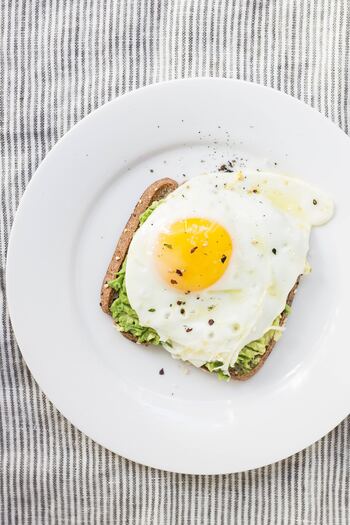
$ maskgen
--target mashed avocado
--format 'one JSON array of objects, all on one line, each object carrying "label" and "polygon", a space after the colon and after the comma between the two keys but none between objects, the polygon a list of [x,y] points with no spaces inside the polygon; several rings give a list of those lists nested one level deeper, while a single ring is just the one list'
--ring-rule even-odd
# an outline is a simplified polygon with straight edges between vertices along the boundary
[{"label": "mashed avocado", "polygon": [[[111,305],[110,309],[112,316],[116,323],[120,331],[129,333],[136,337],[139,343],[147,343],[156,345],[160,345],[160,339],[156,331],[149,327],[145,327],[141,326],[136,312],[131,307],[128,299],[125,282],[126,260],[125,259],[120,270],[117,274],[115,279],[107,284],[117,292],[117,297]],[[144,223],[161,201],[154,201],[140,217],[139,220],[140,224]]]},{"label": "mashed avocado", "polygon": [[[145,343],[157,345],[161,344],[160,338],[156,331],[149,327],[144,327],[140,325],[137,314],[130,305],[127,294],[125,283],[126,259],[125,259],[122,266],[115,279],[107,284],[116,291],[117,297],[111,305],[110,309],[112,316],[116,323],[120,331],[130,333],[136,338],[139,343]],[[245,346],[240,352],[236,362],[231,370],[238,376],[248,373],[258,365],[268,346],[272,339],[278,340],[282,332],[272,329],[267,332],[258,340],[252,342]],[[217,374],[220,379],[228,380],[230,376],[222,370],[223,363],[219,361],[207,363],[205,366],[209,371]],[[142,225],[162,201],[154,201],[140,217],[139,221]],[[278,326],[282,314],[277,317],[273,323],[274,326]],[[285,313],[289,314],[290,308],[287,304],[285,308]]]},{"label": "mashed avocado", "polygon": [[126,290],[125,282],[126,260],[125,260],[120,270],[117,274],[116,278],[107,284],[116,291],[118,295],[111,305],[110,309],[112,316],[116,323],[120,331],[129,333],[136,337],[139,343],[147,343],[156,345],[160,344],[160,339],[156,331],[149,327],[144,327],[140,325],[137,314],[130,305]]},{"label": "mashed avocado", "polygon": [[153,201],[149,207],[140,215],[139,219],[139,223],[142,225],[148,218],[159,205],[160,203],[161,205],[162,200],[160,201]]}]

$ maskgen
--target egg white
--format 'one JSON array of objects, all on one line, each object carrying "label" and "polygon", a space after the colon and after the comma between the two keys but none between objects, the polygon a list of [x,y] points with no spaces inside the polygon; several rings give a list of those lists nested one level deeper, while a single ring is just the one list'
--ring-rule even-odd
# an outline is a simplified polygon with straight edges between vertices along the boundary
[{"label": "egg white", "polygon": [[[234,364],[241,349],[250,342],[261,337],[284,308],[288,293],[305,267],[311,226],[322,224],[331,218],[333,211],[333,203],[325,194],[301,181],[276,174],[261,172],[246,171],[238,173],[211,173],[194,177],[176,190],[163,201],[135,234],[129,248],[126,269],[126,287],[130,303],[137,313],[141,324],[155,329],[163,342],[163,346],[175,357],[190,362],[196,366],[201,366],[207,362],[220,361],[224,363],[223,369],[227,369]],[[186,295],[167,286],[157,272],[153,254],[159,233],[166,231],[173,222],[192,217],[200,217],[215,221],[227,229],[233,242],[233,253],[225,273],[216,283],[204,290]]]}]

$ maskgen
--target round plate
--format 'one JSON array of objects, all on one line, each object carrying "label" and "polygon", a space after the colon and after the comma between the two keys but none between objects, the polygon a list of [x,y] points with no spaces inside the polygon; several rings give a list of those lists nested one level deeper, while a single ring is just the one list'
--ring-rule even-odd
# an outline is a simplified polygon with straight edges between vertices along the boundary
[{"label": "round plate", "polygon": [[[185,473],[230,473],[262,466],[286,457],[309,445],[329,431],[348,414],[350,394],[350,355],[347,340],[350,281],[348,275],[349,190],[350,142],[344,133],[314,110],[292,98],[271,89],[239,81],[219,79],[190,79],[159,84],[144,88],[106,104],[79,123],[56,145],[41,165],[27,188],[17,213],[10,240],[7,270],[7,286],[10,311],[15,334],[26,362],[42,389],[62,413],[81,430],[102,445],[132,460],[158,468]],[[109,318],[99,307],[100,285],[117,240],[140,194],[153,180],[168,176],[180,181],[205,171],[212,170],[233,158],[240,167],[266,168],[300,177],[328,191],[336,202],[336,215],[329,224],[312,232],[310,256],[313,272],[302,280],[284,335],[260,372],[248,382],[219,382],[216,377],[176,361],[164,350],[135,345],[120,335]]]}]

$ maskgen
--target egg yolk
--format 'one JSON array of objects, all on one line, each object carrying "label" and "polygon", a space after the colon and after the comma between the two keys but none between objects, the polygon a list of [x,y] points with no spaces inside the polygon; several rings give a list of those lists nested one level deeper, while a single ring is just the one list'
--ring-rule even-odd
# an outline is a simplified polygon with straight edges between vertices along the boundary
[{"label": "egg yolk", "polygon": [[155,251],[156,265],[159,273],[165,282],[171,287],[184,292],[197,291],[207,288],[220,279],[228,266],[232,253],[233,248],[231,238],[226,229],[216,222],[202,218],[190,218],[174,222],[166,232],[162,232],[158,238]]}]

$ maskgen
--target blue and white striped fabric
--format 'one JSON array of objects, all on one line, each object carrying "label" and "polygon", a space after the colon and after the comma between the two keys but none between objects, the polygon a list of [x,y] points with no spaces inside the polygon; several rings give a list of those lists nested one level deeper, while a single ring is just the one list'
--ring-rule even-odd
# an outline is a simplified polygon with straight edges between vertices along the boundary
[{"label": "blue and white striped fabric", "polygon": [[[44,396],[23,362],[12,332],[7,310],[4,274],[6,252],[10,229],[21,195],[39,163],[59,138],[86,114],[118,95],[146,84],[179,77],[211,75],[245,79],[272,86],[302,99],[328,116],[345,131],[349,132],[350,38],[350,0],[0,0],[1,50],[0,144],[1,164],[0,247],[1,318],[0,345],[0,524],[17,524],[137,524],[308,524],[337,525],[350,523],[349,486],[349,419],[316,444],[289,459],[258,470],[234,475],[198,476],[171,474],[141,466],[110,453],[83,435],[64,419]],[[24,262],[22,278],[27,278]]]}]

